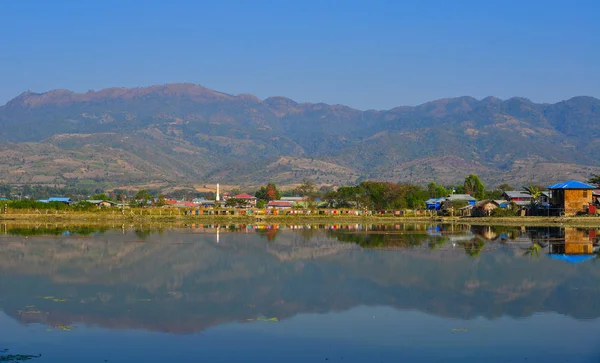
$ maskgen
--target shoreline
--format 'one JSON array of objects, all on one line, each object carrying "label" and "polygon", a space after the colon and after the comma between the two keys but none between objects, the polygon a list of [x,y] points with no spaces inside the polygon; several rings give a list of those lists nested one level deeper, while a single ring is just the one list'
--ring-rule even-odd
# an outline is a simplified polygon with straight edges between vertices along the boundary
[{"label": "shoreline", "polygon": [[0,214],[0,223],[59,223],[88,224],[139,223],[165,223],[198,224],[212,223],[217,224],[325,224],[386,224],[409,223],[450,224],[486,225],[539,226],[578,226],[587,227],[600,226],[600,217],[495,217],[456,217],[376,216],[327,215],[323,216],[281,215],[239,216],[230,215],[216,216],[176,215],[127,215],[103,213],[66,213],[62,214]]}]

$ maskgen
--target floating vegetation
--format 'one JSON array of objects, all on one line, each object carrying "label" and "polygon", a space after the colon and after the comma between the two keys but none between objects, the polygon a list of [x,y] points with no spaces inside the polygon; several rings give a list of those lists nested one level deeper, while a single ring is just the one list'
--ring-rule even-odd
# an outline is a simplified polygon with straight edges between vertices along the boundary
[{"label": "floating vegetation", "polygon": [[250,318],[249,318],[245,320],[249,322],[254,321],[273,322],[279,322],[279,319],[275,317],[269,318],[264,317],[260,317],[256,319]]},{"label": "floating vegetation", "polygon": [[45,296],[41,297],[37,297],[45,300],[49,300],[55,302],[65,302],[69,300],[66,298],[60,298],[52,296]]},{"label": "floating vegetation", "polygon": [[4,354],[2,353],[6,353],[10,350],[6,349],[0,349],[0,362],[5,362],[12,363],[16,362],[32,360],[33,359],[40,358],[41,354],[36,355],[22,354]]},{"label": "floating vegetation", "polygon": [[49,312],[44,312],[37,310],[18,310],[18,314],[20,315],[27,314],[49,314]]},{"label": "floating vegetation", "polygon": [[489,327],[485,326],[474,326],[476,327],[460,328],[454,328],[450,331],[454,332],[452,333],[457,332],[468,332],[469,330],[478,329],[485,329]]}]

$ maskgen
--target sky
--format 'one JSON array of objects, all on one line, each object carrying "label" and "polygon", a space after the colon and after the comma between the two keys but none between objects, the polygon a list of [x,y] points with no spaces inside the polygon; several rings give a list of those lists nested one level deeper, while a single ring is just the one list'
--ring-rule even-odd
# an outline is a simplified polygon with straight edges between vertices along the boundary
[{"label": "sky", "polygon": [[419,104],[436,99],[469,95],[479,99],[490,95],[506,99],[514,96],[525,97],[537,102],[555,102],[581,95],[600,97],[600,0],[448,1],[318,0],[237,0],[190,1],[116,0],[89,1],[71,0],[1,0],[0,5],[0,106],[26,90],[37,92],[61,89],[83,92],[110,87],[139,87],[176,82],[194,83],[229,94],[252,93],[263,99],[270,96],[285,96],[300,102],[322,102],[347,105],[361,109],[387,109],[398,106]]}]

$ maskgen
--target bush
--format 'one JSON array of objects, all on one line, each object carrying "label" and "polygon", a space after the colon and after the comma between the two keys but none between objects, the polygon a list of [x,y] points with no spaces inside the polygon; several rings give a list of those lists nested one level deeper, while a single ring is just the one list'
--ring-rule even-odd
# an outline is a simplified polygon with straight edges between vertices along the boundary
[{"label": "bush", "polygon": [[8,208],[17,209],[29,209],[50,210],[65,210],[69,208],[69,205],[61,202],[50,202],[46,203],[30,200],[22,200],[18,201],[12,201],[8,204]]},{"label": "bush", "polygon": [[496,217],[512,217],[517,216],[517,212],[515,210],[508,208],[496,208],[491,212],[491,216]]}]

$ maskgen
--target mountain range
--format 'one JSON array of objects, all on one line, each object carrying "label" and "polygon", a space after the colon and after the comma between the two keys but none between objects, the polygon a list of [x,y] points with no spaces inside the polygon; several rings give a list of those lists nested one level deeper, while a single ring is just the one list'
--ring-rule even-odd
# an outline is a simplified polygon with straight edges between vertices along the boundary
[{"label": "mountain range", "polygon": [[590,97],[578,97],[552,104],[539,104],[524,98],[501,99],[490,97],[480,100],[470,97],[448,98],[412,107],[399,107],[388,110],[358,110],[345,106],[320,103],[299,103],[284,97],[272,97],[262,100],[252,95],[230,95],[192,84],[167,84],[142,88],[113,88],[83,93],[59,90],[42,93],[26,92],[0,107],[0,180],[5,183],[65,184],[74,183],[106,186],[226,183],[252,186],[272,181],[281,184],[293,184],[307,178],[319,184],[342,185],[369,179],[424,184],[433,181],[444,184],[460,183],[470,173],[477,173],[487,185],[538,183],[548,183],[565,179],[587,179],[591,173],[600,173],[600,120],[600,100]]}]

